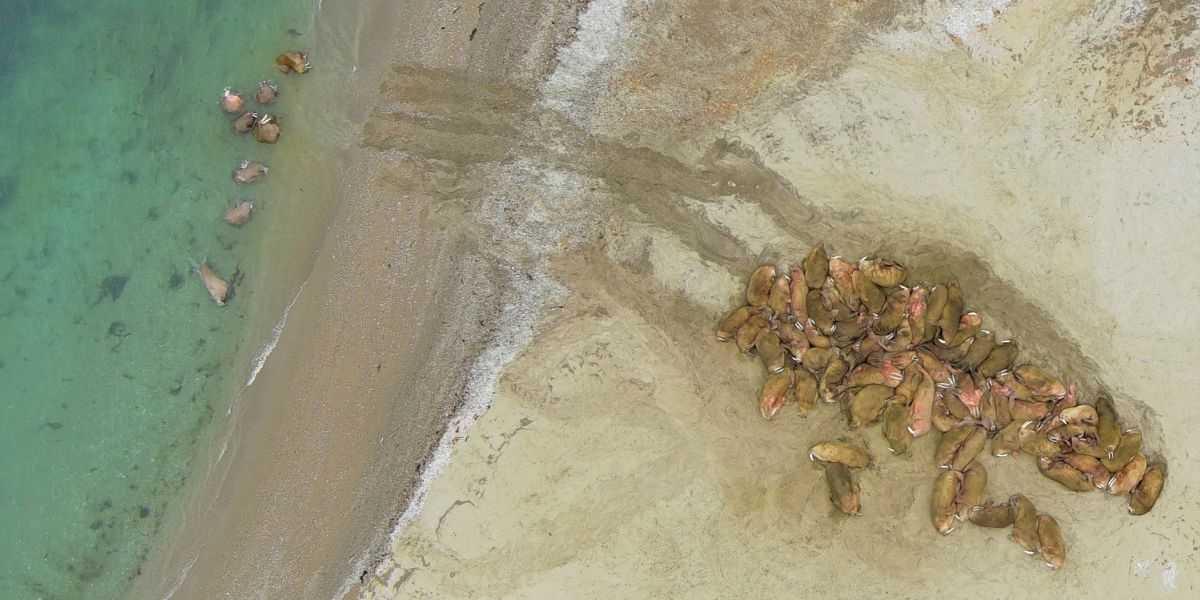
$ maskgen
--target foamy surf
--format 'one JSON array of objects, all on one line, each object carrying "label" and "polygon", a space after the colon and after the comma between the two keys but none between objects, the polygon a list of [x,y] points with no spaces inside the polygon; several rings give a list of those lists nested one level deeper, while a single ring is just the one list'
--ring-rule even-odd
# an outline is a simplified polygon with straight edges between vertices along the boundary
[{"label": "foamy surf", "polygon": [[287,320],[289,312],[298,299],[308,281],[307,278],[301,285],[283,312],[279,320],[273,327],[271,338],[261,348],[259,352],[251,362],[248,377],[244,387],[249,388],[255,381],[257,376],[265,364],[267,359],[276,347]]},{"label": "foamy surf", "polygon": [[[567,289],[533,265],[520,268],[510,262],[506,264],[509,288],[518,297],[504,304],[497,322],[504,324],[470,369],[464,401],[455,410],[430,456],[419,471],[412,495],[388,538],[391,549],[423,509],[433,482],[451,464],[451,455],[457,443],[465,439],[472,426],[490,408],[499,376],[505,367],[533,341],[543,307],[566,294]],[[535,186],[547,197],[543,203],[521,203],[510,211],[500,197],[488,205],[481,217],[494,227],[493,235],[506,249],[507,256],[519,262],[530,261],[541,266],[547,257],[587,239],[600,225],[602,217],[595,209],[603,182],[520,159],[491,173],[497,190]],[[579,39],[558,51],[559,65],[541,86],[539,101],[579,122],[597,89],[606,85],[607,68],[612,68],[628,35],[627,0],[595,0],[580,17]],[[374,576],[386,579],[394,564],[385,559],[374,568]],[[346,582],[342,592],[343,596],[358,579],[357,575]],[[573,219],[556,218],[565,212],[574,215]],[[353,572],[362,573],[362,564]],[[523,244],[510,244],[517,239]]]},{"label": "foamy surf", "polygon": [[192,557],[184,567],[179,574],[173,585],[163,598],[163,600],[171,600],[180,587],[190,571],[198,559],[199,555],[197,554]]}]

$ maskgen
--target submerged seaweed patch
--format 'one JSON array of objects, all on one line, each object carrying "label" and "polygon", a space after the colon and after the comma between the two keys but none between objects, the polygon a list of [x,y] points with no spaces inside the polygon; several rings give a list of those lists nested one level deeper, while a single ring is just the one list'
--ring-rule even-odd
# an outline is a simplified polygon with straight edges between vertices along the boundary
[{"label": "submerged seaweed patch", "polygon": [[108,298],[115,302],[122,294],[125,287],[129,280],[129,275],[111,275],[104,278],[100,284],[101,293],[99,299]]},{"label": "submerged seaweed patch", "polygon": [[19,179],[13,176],[0,177],[0,210],[7,208],[15,198],[18,187]]}]

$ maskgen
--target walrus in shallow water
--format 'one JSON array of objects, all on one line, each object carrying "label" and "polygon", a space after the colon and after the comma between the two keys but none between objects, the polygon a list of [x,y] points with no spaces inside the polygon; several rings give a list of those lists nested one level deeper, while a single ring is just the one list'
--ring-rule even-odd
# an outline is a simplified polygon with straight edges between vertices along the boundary
[{"label": "walrus in shallow water", "polygon": [[243,110],[245,102],[241,95],[229,87],[223,89],[221,96],[221,106],[223,111],[227,113],[236,113]]},{"label": "walrus in shallow water", "polygon": [[236,183],[241,184],[245,184],[250,183],[262,178],[268,171],[268,167],[261,163],[242,160],[233,173],[233,178]]},{"label": "walrus in shallow water", "polygon": [[224,218],[225,222],[232,226],[239,226],[248,221],[251,217],[253,209],[253,204],[249,201],[242,201],[237,204],[228,208],[225,213]]},{"label": "walrus in shallow water", "polygon": [[279,91],[276,83],[270,80],[263,80],[258,83],[258,88],[256,92],[256,99],[259,104],[268,105],[274,103],[277,99]]},{"label": "walrus in shallow water", "polygon": [[237,133],[241,134],[250,132],[259,118],[260,114],[252,111],[246,111],[233,120],[231,124],[231,130]]},{"label": "walrus in shallow water", "polygon": [[209,267],[206,259],[201,263],[195,266],[195,270],[199,275],[207,291],[210,296],[218,306],[225,306],[229,288],[228,282],[221,277]]},{"label": "walrus in shallow water", "polygon": [[295,51],[288,51],[277,56],[276,61],[277,68],[285,74],[294,72],[300,74],[307,72],[311,67],[307,53]]},{"label": "walrus in shallow water", "polygon": [[253,134],[255,140],[261,143],[274,144],[278,139],[281,132],[278,123],[278,118],[268,113],[263,113],[257,120],[254,126]]}]

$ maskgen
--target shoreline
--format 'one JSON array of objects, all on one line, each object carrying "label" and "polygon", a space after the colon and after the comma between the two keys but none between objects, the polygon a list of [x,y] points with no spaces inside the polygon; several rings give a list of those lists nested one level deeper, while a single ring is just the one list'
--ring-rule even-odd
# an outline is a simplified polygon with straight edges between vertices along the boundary
[{"label": "shoreline", "polygon": [[[185,597],[177,593],[194,568],[207,541],[198,546],[191,540],[198,531],[208,536],[202,517],[212,512],[248,430],[260,425],[246,415],[246,405],[259,399],[260,392],[250,393],[263,369],[279,354],[278,341],[291,326],[283,327],[292,309],[300,302],[340,208],[345,176],[341,167],[354,160],[344,133],[347,124],[363,118],[373,103],[373,94],[365,97],[341,89],[343,80],[322,80],[315,71],[302,81],[307,87],[291,108],[290,119],[307,124],[291,133],[290,143],[281,144],[271,164],[273,178],[286,177],[271,193],[267,211],[254,217],[270,231],[262,237],[259,249],[264,264],[254,276],[255,302],[246,315],[246,339],[240,348],[227,393],[230,400],[201,444],[180,498],[169,514],[128,593],[129,597],[153,599]],[[340,61],[350,61],[358,82],[378,73],[384,59],[358,64],[354,54],[339,46],[341,21],[320,18],[320,5],[314,5],[306,48],[320,54],[326,68],[336,68]],[[356,36],[364,32],[362,23],[387,24],[388,19],[358,17],[352,27]],[[295,168],[313,162],[334,165],[328,172]],[[327,203],[324,208],[311,205],[315,202]],[[347,22],[355,15],[340,15]]]},{"label": "shoreline", "polygon": [[[337,72],[338,76],[320,80],[298,116],[314,126],[311,137],[343,145],[341,176],[329,193],[338,201],[308,261],[289,255],[286,273],[262,273],[277,297],[257,305],[249,326],[263,332],[263,343],[246,343],[244,363],[250,370],[280,329],[251,386],[240,388],[193,472],[196,481],[134,588],[132,598],[213,598],[338,597],[366,578],[390,547],[390,538],[418,492],[421,470],[436,463],[438,441],[460,434],[449,421],[463,409],[474,367],[504,326],[493,321],[503,305],[520,297],[506,272],[524,279],[511,262],[490,260],[452,205],[442,202],[439,182],[399,145],[382,146],[358,139],[361,126],[391,102],[387,81],[404,83],[391,64],[419,64],[456,71],[482,81],[519,79],[504,69],[514,48],[538,47],[541,58],[526,56],[526,65],[546,65],[554,40],[530,43],[522,34],[570,9],[561,5],[547,12],[538,0],[489,17],[502,24],[487,50],[467,47],[496,6],[468,16],[428,1],[407,3],[402,11],[391,3],[317,8],[313,73]],[[267,261],[287,251],[286,231],[265,237]],[[323,201],[301,187],[300,202]],[[539,34],[561,35],[565,28],[541,28]],[[407,22],[402,14],[421,16]]]},{"label": "shoreline", "polygon": [[[31,58],[5,73],[0,102],[12,114],[71,114],[73,125],[48,132],[34,119],[12,124],[0,141],[14,159],[0,171],[0,212],[4,212],[5,289],[1,303],[7,337],[0,347],[5,382],[3,432],[8,466],[2,474],[6,512],[0,530],[11,543],[0,561],[0,597],[124,598],[131,591],[149,556],[172,532],[176,516],[210,463],[208,451],[245,376],[243,357],[253,354],[282,306],[311,266],[310,254],[328,219],[328,208],[293,199],[328,188],[314,169],[290,169],[286,163],[309,164],[314,138],[309,127],[288,128],[282,143],[269,146],[232,133],[216,98],[225,85],[248,93],[263,76],[277,80],[283,100],[269,109],[301,116],[312,78],[281,77],[271,63],[279,49],[309,41],[311,2],[280,1],[248,6],[219,0],[198,7],[157,3],[97,3],[82,13],[68,14],[46,4],[30,5],[3,27]],[[192,266],[203,259],[232,286],[226,307],[215,305]],[[271,176],[251,186],[234,185],[229,172],[243,157],[273,164]],[[257,214],[241,228],[230,227],[221,217],[230,203],[252,199]],[[264,250],[289,250],[262,263]]]}]

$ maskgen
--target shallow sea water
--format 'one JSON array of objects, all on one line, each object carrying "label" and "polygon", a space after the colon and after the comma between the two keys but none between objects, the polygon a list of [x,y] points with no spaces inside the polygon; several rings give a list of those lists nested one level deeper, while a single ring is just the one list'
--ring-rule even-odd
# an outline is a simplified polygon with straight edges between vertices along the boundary
[{"label": "shallow sea water", "polygon": [[[290,142],[286,133],[276,148],[231,133],[216,101],[221,88],[230,84],[250,95],[258,79],[272,77],[283,86],[278,110],[286,114],[299,84],[273,70],[273,57],[284,46],[304,47],[312,6],[304,0],[154,2],[1,0],[0,9],[0,113],[7,116],[0,137],[0,453],[0,598],[116,598],[129,586],[185,479],[196,445],[243,379],[246,321],[256,295],[269,292],[252,288],[271,214],[272,177],[251,186],[236,188],[229,176],[239,157],[269,160]],[[229,305],[219,309],[208,297],[190,266],[204,257],[235,286]],[[220,218],[228,204],[243,197],[255,200],[258,215],[241,229],[230,228]]]}]

